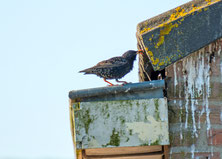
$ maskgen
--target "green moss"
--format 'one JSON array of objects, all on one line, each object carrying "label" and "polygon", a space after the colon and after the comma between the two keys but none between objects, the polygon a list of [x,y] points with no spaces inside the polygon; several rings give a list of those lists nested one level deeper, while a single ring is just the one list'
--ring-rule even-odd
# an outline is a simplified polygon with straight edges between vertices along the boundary
[{"label": "green moss", "polygon": [[157,140],[156,141],[150,144],[151,145],[160,145],[159,142],[161,141]]},{"label": "green moss", "polygon": [[94,121],[90,118],[90,114],[89,110],[86,110],[84,116],[84,123],[85,127],[84,125],[85,129],[87,135],[88,133],[89,127],[92,121]]},{"label": "green moss", "polygon": [[129,135],[132,135],[133,130],[131,128],[129,131]]},{"label": "green moss", "polygon": [[138,100],[136,103],[137,107],[140,107],[140,104]]},{"label": "green moss", "polygon": [[78,102],[76,103],[74,103],[73,106],[74,110],[79,110],[80,108],[80,103]]},{"label": "green moss", "polygon": [[110,142],[105,145],[101,145],[104,147],[106,147],[110,145],[113,146],[119,146],[120,144],[120,140],[119,131],[118,133],[115,129],[115,127],[112,132],[112,135],[110,137]]},{"label": "green moss", "polygon": [[119,119],[120,119],[121,125],[124,125],[125,124],[125,120],[124,117],[121,116]]},{"label": "green moss", "polygon": [[188,124],[193,125],[192,113],[190,109],[189,111],[188,118]]},{"label": "green moss", "polygon": [[182,157],[185,158],[186,157],[186,153],[183,151],[180,152]]},{"label": "green moss", "polygon": [[151,146],[149,144],[145,143],[143,144],[139,145],[141,146]]},{"label": "green moss", "polygon": [[160,145],[160,140],[159,139],[154,142],[152,143],[146,143],[139,145],[142,146],[149,146],[156,145]]},{"label": "green moss", "polygon": [[159,105],[158,101],[160,101],[158,99],[154,99],[155,109],[155,117],[157,121],[158,121],[162,120],[160,118],[159,109]]},{"label": "green moss", "polygon": [[138,110],[135,118],[137,119],[135,119],[137,123],[138,122],[140,121],[140,119],[141,111],[140,113]]},{"label": "green moss", "polygon": [[103,116],[109,118],[110,117],[109,110],[109,104],[107,102],[104,107],[101,108],[101,112]]},{"label": "green moss", "polygon": [[174,137],[174,133],[169,133],[169,139],[170,143],[173,143]]},{"label": "green moss", "polygon": [[139,146],[149,146],[156,145],[160,145],[160,139],[158,139],[152,143],[144,143]]},{"label": "green moss", "polygon": [[128,136],[125,142],[128,142],[129,141],[129,137]]}]

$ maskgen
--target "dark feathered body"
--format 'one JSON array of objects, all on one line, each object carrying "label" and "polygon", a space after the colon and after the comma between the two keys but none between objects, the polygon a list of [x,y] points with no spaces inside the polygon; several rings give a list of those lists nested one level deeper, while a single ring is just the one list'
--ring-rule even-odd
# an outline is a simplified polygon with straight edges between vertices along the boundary
[{"label": "dark feathered body", "polygon": [[94,74],[100,77],[107,79],[120,79],[132,70],[134,61],[136,59],[137,51],[129,50],[121,56],[117,57],[110,58],[110,59],[99,62],[98,64],[90,68],[81,71],[79,72],[83,72],[86,74]]}]

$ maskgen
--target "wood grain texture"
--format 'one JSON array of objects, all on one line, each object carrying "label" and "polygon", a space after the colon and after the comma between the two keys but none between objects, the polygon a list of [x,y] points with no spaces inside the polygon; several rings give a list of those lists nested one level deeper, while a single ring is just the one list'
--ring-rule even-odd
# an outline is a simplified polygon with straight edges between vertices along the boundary
[{"label": "wood grain texture", "polygon": [[76,159],[83,159],[82,150],[77,150],[76,153]]},{"label": "wood grain texture", "polygon": [[113,157],[115,156],[111,157],[104,157],[106,156],[102,157],[87,157],[87,159],[162,159],[163,155],[161,154],[157,154],[159,155],[145,155],[131,156],[117,156]]},{"label": "wood grain texture", "polygon": [[170,146],[167,145],[163,146],[164,158],[164,159],[168,159],[169,157],[169,147]]},{"label": "wood grain texture", "polygon": [[143,154],[153,152],[161,152],[162,150],[162,146],[140,146],[138,147],[125,147],[113,148],[109,148],[93,149],[86,149],[85,151],[87,156],[91,156],[108,155],[121,155],[128,154],[126,155],[135,154]]}]

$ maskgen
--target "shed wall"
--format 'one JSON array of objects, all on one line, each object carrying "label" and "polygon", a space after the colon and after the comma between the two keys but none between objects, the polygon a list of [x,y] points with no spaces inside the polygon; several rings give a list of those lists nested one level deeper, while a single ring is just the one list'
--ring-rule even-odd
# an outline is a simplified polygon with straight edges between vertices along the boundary
[{"label": "shed wall", "polygon": [[169,115],[170,140],[171,146],[169,150],[169,158],[175,159],[192,158],[206,158],[217,159],[222,158],[222,49],[222,38],[216,41],[167,67],[166,69],[167,79],[166,77],[167,85],[167,92],[169,111]]}]

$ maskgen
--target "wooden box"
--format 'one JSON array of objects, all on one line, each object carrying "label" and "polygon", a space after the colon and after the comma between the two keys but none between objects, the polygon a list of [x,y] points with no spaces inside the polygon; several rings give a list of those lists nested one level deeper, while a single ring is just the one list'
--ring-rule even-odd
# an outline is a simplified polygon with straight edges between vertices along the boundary
[{"label": "wooden box", "polygon": [[167,99],[163,97],[164,80],[160,80],[158,81],[147,82],[132,84],[128,84],[124,86],[107,87],[84,90],[70,92],[70,103],[71,125],[74,145],[78,158],[116,158],[129,159],[138,157],[141,158],[156,158],[154,159],[162,158],[163,154],[163,150],[162,145],[169,145],[168,116]]}]

